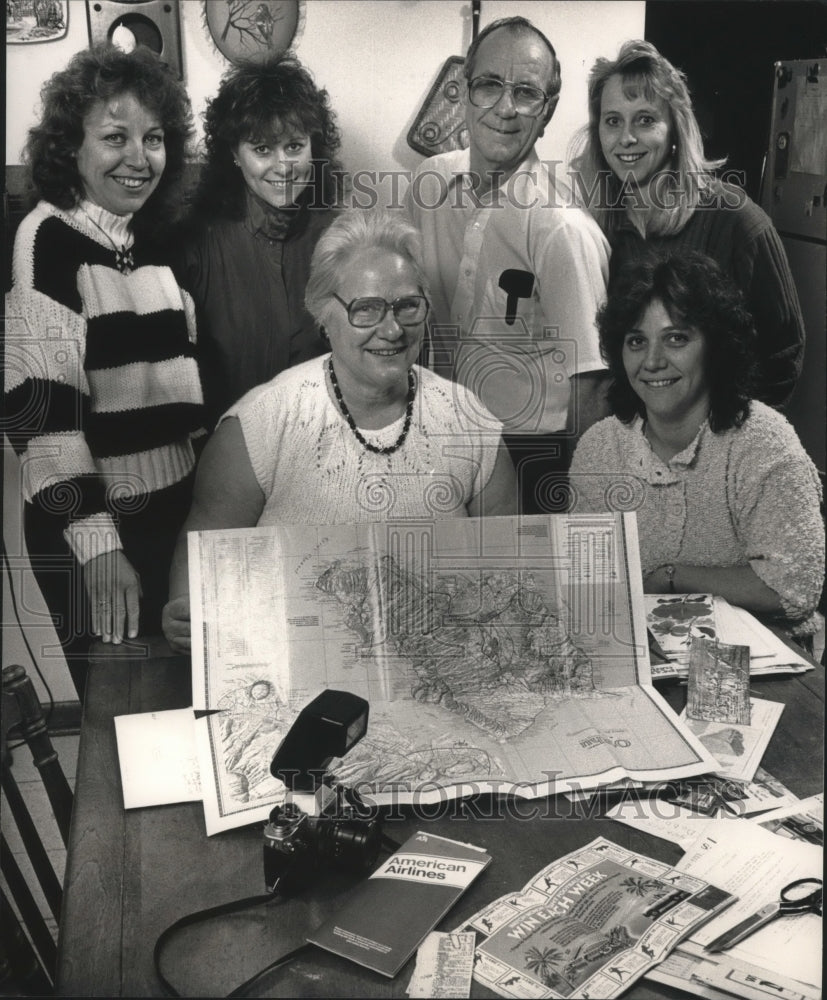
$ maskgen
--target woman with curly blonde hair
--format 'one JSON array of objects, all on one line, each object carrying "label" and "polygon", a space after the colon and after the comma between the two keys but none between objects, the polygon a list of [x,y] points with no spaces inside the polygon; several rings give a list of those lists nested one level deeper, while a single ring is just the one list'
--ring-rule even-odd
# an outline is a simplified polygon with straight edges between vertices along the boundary
[{"label": "woman with curly blonde hair", "polygon": [[191,440],[203,426],[202,394],[195,354],[194,309],[168,266],[168,225],[181,198],[180,181],[191,128],[190,105],[182,84],[152,52],[140,47],[130,54],[108,44],[79,52],[43,89],[41,119],[30,131],[25,154],[40,201],[22,222],[15,237],[12,290],[7,304],[5,428],[21,460],[26,542],[33,570],[51,614],[79,695],[83,697],[91,636],[114,642],[159,630],[173,545],[190,503],[196,460]]}]

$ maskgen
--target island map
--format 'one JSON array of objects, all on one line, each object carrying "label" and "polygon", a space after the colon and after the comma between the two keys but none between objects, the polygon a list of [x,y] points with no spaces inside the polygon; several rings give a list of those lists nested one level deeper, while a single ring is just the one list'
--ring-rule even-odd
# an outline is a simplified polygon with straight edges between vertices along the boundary
[{"label": "island map", "polygon": [[651,686],[635,522],[628,514],[517,517],[329,526],[286,526],[191,533],[189,543],[193,636],[193,707],[210,712],[198,727],[208,833],[261,819],[283,794],[283,785],[269,773],[270,759],[300,710],[324,688],[352,691],[370,702],[368,733],[345,757],[331,764],[337,778],[377,804],[428,802],[491,791],[534,797],[630,777],[639,780],[680,777],[711,770],[715,761]]}]

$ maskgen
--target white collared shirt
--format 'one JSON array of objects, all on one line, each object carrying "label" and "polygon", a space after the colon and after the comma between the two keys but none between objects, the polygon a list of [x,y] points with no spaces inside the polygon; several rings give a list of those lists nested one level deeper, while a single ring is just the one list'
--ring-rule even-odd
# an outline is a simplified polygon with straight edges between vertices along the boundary
[{"label": "white collared shirt", "polygon": [[408,191],[408,212],[422,234],[426,269],[432,293],[432,361],[435,371],[469,386],[504,424],[506,432],[530,434],[554,433],[565,428],[572,375],[606,368],[600,356],[595,314],[604,299],[608,274],[609,244],[592,218],[573,204],[569,189],[554,177],[533,151],[498,191],[478,198],[471,192],[470,151],[458,150],[428,158],[419,168]]}]

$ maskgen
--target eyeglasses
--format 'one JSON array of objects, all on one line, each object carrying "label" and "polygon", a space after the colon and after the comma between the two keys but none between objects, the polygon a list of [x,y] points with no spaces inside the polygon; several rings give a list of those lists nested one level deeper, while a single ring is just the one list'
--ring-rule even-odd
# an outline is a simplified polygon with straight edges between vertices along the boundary
[{"label": "eyeglasses", "polygon": [[376,297],[355,298],[348,304],[334,292],[333,297],[346,308],[350,324],[357,328],[366,328],[375,326],[382,322],[390,309],[400,326],[414,326],[424,321],[429,309],[428,300],[422,295],[408,295],[399,297],[392,302],[388,302],[382,298]]},{"label": "eyeglasses", "polygon": [[480,76],[470,81],[468,85],[469,99],[474,106],[481,108],[490,108],[495,106],[503,96],[506,90],[510,90],[515,109],[518,114],[535,117],[542,113],[550,97],[538,88],[525,84],[516,84],[490,77]]}]

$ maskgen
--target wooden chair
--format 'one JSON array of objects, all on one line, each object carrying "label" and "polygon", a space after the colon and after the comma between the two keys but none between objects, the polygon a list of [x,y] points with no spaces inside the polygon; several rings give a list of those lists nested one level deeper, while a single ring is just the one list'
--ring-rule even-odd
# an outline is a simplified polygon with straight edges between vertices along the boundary
[{"label": "wooden chair", "polygon": [[[51,741],[36,693],[24,667],[13,665],[4,668],[2,674],[3,707],[2,746],[2,795],[19,834],[38,885],[58,926],[62,901],[62,888],[34,820],[13,776],[7,743],[10,734],[28,745],[44,786],[64,845],[68,842],[73,795]],[[0,891],[0,995],[13,995],[8,989],[18,989],[21,995],[41,995],[52,992],[56,970],[57,948],[50,929],[35,899],[33,889],[9,848],[5,834],[0,832],[0,866],[10,898]]]}]

